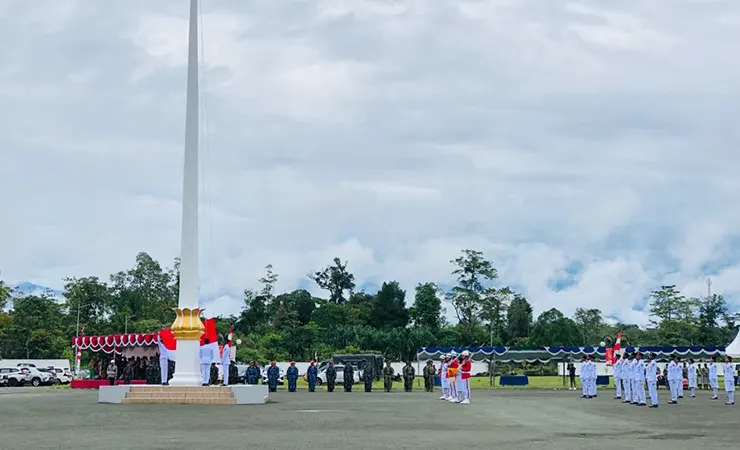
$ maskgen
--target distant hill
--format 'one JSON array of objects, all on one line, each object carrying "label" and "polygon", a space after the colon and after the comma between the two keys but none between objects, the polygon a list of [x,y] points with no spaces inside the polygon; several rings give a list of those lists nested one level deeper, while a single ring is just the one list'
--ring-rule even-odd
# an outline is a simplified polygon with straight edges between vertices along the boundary
[{"label": "distant hill", "polygon": [[40,296],[45,294],[54,298],[61,299],[62,297],[62,291],[53,289],[46,286],[39,285],[26,281],[10,287],[13,291],[12,297],[20,297],[32,295]]}]

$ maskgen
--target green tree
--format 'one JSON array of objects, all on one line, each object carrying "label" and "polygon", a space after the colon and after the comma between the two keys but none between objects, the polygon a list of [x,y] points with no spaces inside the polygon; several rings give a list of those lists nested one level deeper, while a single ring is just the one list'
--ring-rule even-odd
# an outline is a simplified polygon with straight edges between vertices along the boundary
[{"label": "green tree", "polygon": [[582,337],[577,325],[573,320],[564,316],[562,312],[554,308],[542,313],[537,319],[532,329],[530,341],[534,346],[572,346],[581,344]]},{"label": "green tree", "polygon": [[728,310],[727,305],[722,295],[713,294],[713,295],[705,297],[700,301],[697,337],[697,342],[701,345],[719,345],[725,336],[719,322],[728,315]]},{"label": "green tree", "polygon": [[510,303],[507,313],[507,325],[509,340],[510,344],[521,344],[528,338],[533,324],[533,309],[525,297],[515,294]]},{"label": "green tree", "polygon": [[0,280],[0,311],[3,311],[7,307],[8,301],[10,298],[12,293],[12,289],[8,286],[7,286],[3,280]]},{"label": "green tree", "polygon": [[594,346],[599,344],[604,334],[604,330],[605,324],[603,319],[601,310],[593,308],[589,309],[583,308],[577,308],[573,318],[583,336],[581,344]]},{"label": "green tree", "polygon": [[384,282],[375,297],[375,303],[371,318],[372,322],[376,328],[404,328],[408,323],[409,315],[405,305],[405,291],[400,288],[399,284],[395,281]]},{"label": "green tree", "polygon": [[457,285],[453,287],[451,292],[447,294],[446,298],[452,305],[458,318],[463,334],[463,338],[469,343],[475,342],[476,328],[480,321],[479,315],[482,308],[482,299],[489,288],[488,284],[498,277],[497,272],[492,263],[485,259],[482,252],[467,249],[462,251],[462,256],[450,261],[456,268],[452,273],[457,279]]},{"label": "green tree", "polygon": [[105,282],[101,282],[97,277],[83,277],[81,278],[66,278],[63,293],[65,299],[64,308],[67,314],[67,331],[71,334],[77,332],[77,320],[79,316],[79,325],[85,327],[86,334],[90,335],[111,333],[117,331],[110,328],[108,319],[113,313],[114,300],[110,288]]},{"label": "green tree", "polygon": [[434,332],[443,325],[441,300],[438,295],[442,292],[434,282],[418,283],[415,289],[415,299],[414,304],[409,311],[409,315],[414,324],[418,328],[425,328]]},{"label": "green tree", "polygon": [[351,295],[355,287],[354,275],[347,271],[347,263],[342,263],[339,257],[333,258],[333,265],[327,267],[308,276],[322,289],[328,291],[330,295],[329,300],[340,305],[346,303],[345,292]]},{"label": "green tree", "polygon": [[500,289],[489,289],[482,298],[480,318],[487,323],[487,327],[489,332],[490,345],[503,345],[508,339],[506,321],[506,313],[514,297],[514,293],[508,286]]}]

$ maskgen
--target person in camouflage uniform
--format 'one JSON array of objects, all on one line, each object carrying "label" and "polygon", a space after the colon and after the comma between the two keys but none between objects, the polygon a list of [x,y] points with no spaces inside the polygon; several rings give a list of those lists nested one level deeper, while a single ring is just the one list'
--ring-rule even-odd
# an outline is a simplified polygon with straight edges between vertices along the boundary
[{"label": "person in camouflage uniform", "polygon": [[152,385],[161,383],[159,370],[159,366],[156,364],[151,364],[147,367],[146,374],[146,384],[152,384]]},{"label": "person in camouflage uniform", "polygon": [[354,368],[351,364],[347,364],[344,368],[343,375],[343,386],[345,392],[351,392],[354,381]]},{"label": "person in camouflage uniform", "polygon": [[364,382],[365,392],[372,392],[372,386],[375,376],[375,371],[373,365],[368,363],[365,366],[363,373],[363,378]]},{"label": "person in camouflage uniform", "polygon": [[391,366],[391,362],[387,360],[386,365],[383,369],[384,388],[385,392],[390,392],[392,388],[392,381],[394,374],[394,370]]},{"label": "person in camouflage uniform", "polygon": [[135,373],[134,367],[134,363],[130,361],[126,364],[126,365],[123,371],[123,374],[124,384],[128,385],[131,384],[131,381]]},{"label": "person in camouflage uniform", "polygon": [[423,372],[425,387],[426,392],[433,392],[434,384],[434,379],[436,375],[436,368],[433,364],[433,361],[429,360],[426,365]]},{"label": "person in camouflage uniform", "polygon": [[210,385],[217,385],[218,383],[218,377],[219,372],[217,367],[215,363],[212,363],[210,369],[210,379],[209,381]]},{"label": "person in camouflage uniform", "polygon": [[329,366],[326,370],[327,386],[327,392],[333,392],[335,387],[336,377],[337,376],[333,361],[329,361]]},{"label": "person in camouflage uniform", "polygon": [[415,376],[415,370],[410,361],[407,361],[407,365],[403,367],[403,371],[404,387],[405,392],[411,392],[413,387],[413,383]]}]

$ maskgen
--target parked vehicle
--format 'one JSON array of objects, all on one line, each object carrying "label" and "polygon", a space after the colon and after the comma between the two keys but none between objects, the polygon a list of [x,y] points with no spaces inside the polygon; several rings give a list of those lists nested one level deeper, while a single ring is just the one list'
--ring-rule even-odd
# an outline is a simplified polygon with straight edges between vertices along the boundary
[{"label": "parked vehicle", "polygon": [[[334,367],[336,371],[336,379],[335,383],[339,385],[343,385],[344,381],[344,365],[335,365]],[[326,368],[318,373],[317,378],[317,385],[321,385],[327,383],[326,372]],[[356,369],[354,370],[353,379],[354,383],[360,383],[360,371]]]},{"label": "parked vehicle", "polygon": [[52,367],[47,368],[38,368],[39,372],[48,373],[52,377],[51,384],[69,384],[71,379],[72,378],[65,373],[64,369]]},{"label": "parked vehicle", "polygon": [[56,379],[50,373],[40,372],[37,368],[33,367],[21,367],[20,371],[26,376],[25,383],[35,387],[42,385],[49,385],[54,383]]},{"label": "parked vehicle", "polygon": [[11,386],[9,387],[23,386],[26,382],[26,375],[22,373],[20,368],[15,367],[11,367],[9,368],[0,368],[0,386]]},{"label": "parked vehicle", "polygon": [[[268,384],[267,369],[270,367],[265,367],[261,369],[262,373],[262,384]],[[279,369],[279,372],[278,385],[283,385],[284,383],[284,371],[281,369]]]},{"label": "parked vehicle", "polygon": [[[356,374],[358,369],[360,371],[364,371],[366,365],[372,365],[375,370],[375,377],[377,381],[382,377],[383,361],[382,355],[370,354],[347,354],[343,355],[332,355],[332,361],[334,362],[335,366],[340,365],[344,366],[350,364],[356,368]],[[325,362],[321,362],[320,369],[323,369]]]}]

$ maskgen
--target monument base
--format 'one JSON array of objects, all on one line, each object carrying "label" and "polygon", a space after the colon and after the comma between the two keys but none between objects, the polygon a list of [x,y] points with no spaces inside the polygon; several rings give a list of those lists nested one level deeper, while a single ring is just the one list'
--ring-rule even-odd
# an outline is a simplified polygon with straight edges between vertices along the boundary
[{"label": "monument base", "polygon": [[201,386],[202,382],[201,370],[199,357],[200,345],[199,340],[178,340],[177,342],[175,371],[172,378],[168,383],[173,386]]},{"label": "monument base", "polygon": [[209,404],[232,405],[263,404],[269,402],[269,393],[267,385],[236,385],[223,387],[217,386],[198,387],[160,386],[143,386],[120,385],[116,386],[100,386],[98,403],[121,404]]}]

